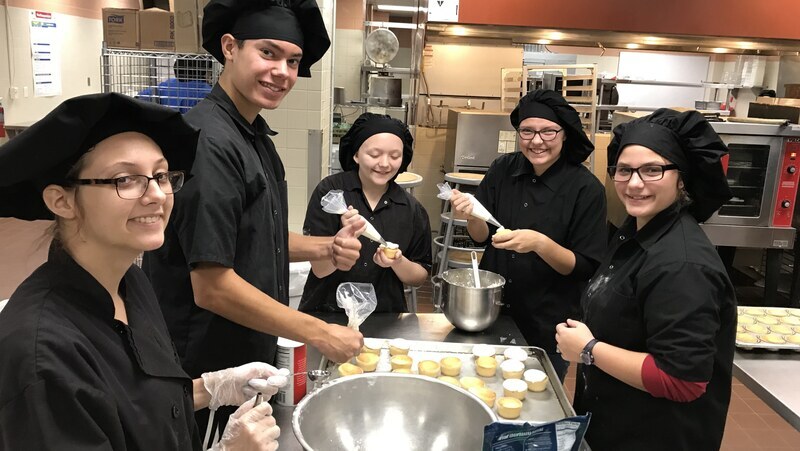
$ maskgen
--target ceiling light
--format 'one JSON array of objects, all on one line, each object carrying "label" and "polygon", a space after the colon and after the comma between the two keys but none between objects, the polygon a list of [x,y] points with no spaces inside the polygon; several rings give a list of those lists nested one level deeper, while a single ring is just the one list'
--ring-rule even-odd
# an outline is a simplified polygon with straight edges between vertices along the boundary
[{"label": "ceiling light", "polygon": [[417,7],[410,6],[388,5],[376,5],[376,9],[379,11],[392,12],[417,12]]},{"label": "ceiling light", "polygon": [[538,44],[543,45],[547,45],[552,43],[552,41],[548,39],[539,39],[535,42]]},{"label": "ceiling light", "polygon": [[554,31],[556,32],[552,32],[548,33],[548,37],[553,40],[560,40],[564,38],[564,34],[560,32]]},{"label": "ceiling light", "polygon": [[729,51],[729,49],[720,47],[716,47],[711,49],[711,52],[716,53],[728,53]]},{"label": "ceiling light", "polygon": [[636,43],[627,43],[625,46],[626,48],[631,49],[636,49],[640,48],[640,45]]},{"label": "ceiling light", "polygon": [[735,44],[740,48],[745,49],[754,49],[756,45],[754,42],[742,41],[740,41]]},{"label": "ceiling light", "polygon": [[455,26],[451,27],[448,27],[448,31],[452,34],[458,36],[465,36],[469,33],[468,32],[466,28],[461,26]]},{"label": "ceiling light", "polygon": [[647,36],[643,38],[643,42],[647,44],[659,44],[663,39],[659,37],[651,36]]}]

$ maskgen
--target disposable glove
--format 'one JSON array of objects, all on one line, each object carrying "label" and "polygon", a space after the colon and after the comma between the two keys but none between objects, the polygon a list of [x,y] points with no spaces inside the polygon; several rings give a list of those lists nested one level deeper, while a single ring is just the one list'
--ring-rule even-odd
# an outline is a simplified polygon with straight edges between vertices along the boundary
[{"label": "disposable glove", "polygon": [[258,406],[254,407],[254,398],[243,403],[230,417],[226,427],[219,442],[212,447],[211,451],[273,451],[278,449],[277,439],[281,433],[272,414],[272,408],[267,402],[263,402]]},{"label": "disposable glove", "polygon": [[266,401],[280,390],[279,389],[287,383],[289,373],[287,369],[279,370],[268,364],[261,362],[252,362],[241,366],[218,371],[205,373],[201,375],[206,389],[211,396],[209,408],[214,410],[223,405],[240,405],[260,391]]}]

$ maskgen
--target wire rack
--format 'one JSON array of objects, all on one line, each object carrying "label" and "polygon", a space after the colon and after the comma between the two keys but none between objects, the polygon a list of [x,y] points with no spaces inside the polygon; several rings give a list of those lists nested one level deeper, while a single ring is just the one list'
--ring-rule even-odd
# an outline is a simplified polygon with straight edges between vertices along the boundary
[{"label": "wire rack", "polygon": [[201,100],[216,82],[222,70],[222,66],[209,54],[145,51],[107,48],[104,44],[101,56],[102,92],[117,92],[146,101],[156,103],[177,109],[184,113]]}]

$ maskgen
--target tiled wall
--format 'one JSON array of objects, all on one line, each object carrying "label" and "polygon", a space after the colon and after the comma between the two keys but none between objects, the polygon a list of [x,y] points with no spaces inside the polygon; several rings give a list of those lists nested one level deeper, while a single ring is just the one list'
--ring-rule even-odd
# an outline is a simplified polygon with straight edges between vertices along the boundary
[{"label": "tiled wall", "polygon": [[[301,233],[309,195],[307,187],[309,178],[308,173],[309,151],[308,144],[309,130],[322,130],[322,153],[323,157],[321,173],[327,174],[327,150],[329,146],[332,72],[331,53],[329,50],[324,57],[312,67],[312,78],[298,78],[296,85],[286,97],[279,108],[271,111],[263,110],[261,114],[278,134],[273,139],[286,169],[287,174],[289,214],[288,223],[290,231]],[[329,33],[333,28],[333,0],[318,1]]]},{"label": "tiled wall", "polygon": [[358,30],[338,28],[336,31],[335,54],[336,63],[334,71],[334,86],[345,88],[345,92],[346,100],[360,100],[360,68],[363,57],[363,30]]}]

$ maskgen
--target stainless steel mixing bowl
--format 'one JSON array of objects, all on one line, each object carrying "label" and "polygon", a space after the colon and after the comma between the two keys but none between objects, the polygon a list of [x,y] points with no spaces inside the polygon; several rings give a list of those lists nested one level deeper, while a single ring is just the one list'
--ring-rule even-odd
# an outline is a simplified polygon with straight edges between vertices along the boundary
[{"label": "stainless steel mixing bowl", "polygon": [[440,276],[433,276],[432,281],[434,288],[434,303],[441,297],[441,304],[435,306],[441,309],[449,322],[459,329],[471,332],[483,331],[494,323],[499,315],[502,304],[502,292],[505,280],[501,275],[485,270],[478,270],[481,288],[475,288],[473,269],[469,268],[461,268],[447,270]]},{"label": "stainless steel mixing bowl", "polygon": [[498,420],[491,409],[476,396],[462,389],[436,379],[422,376],[392,373],[368,373],[336,379],[305,397],[295,408],[292,421],[295,435],[305,450],[328,451],[415,451],[472,450],[481,448],[484,426]]}]

